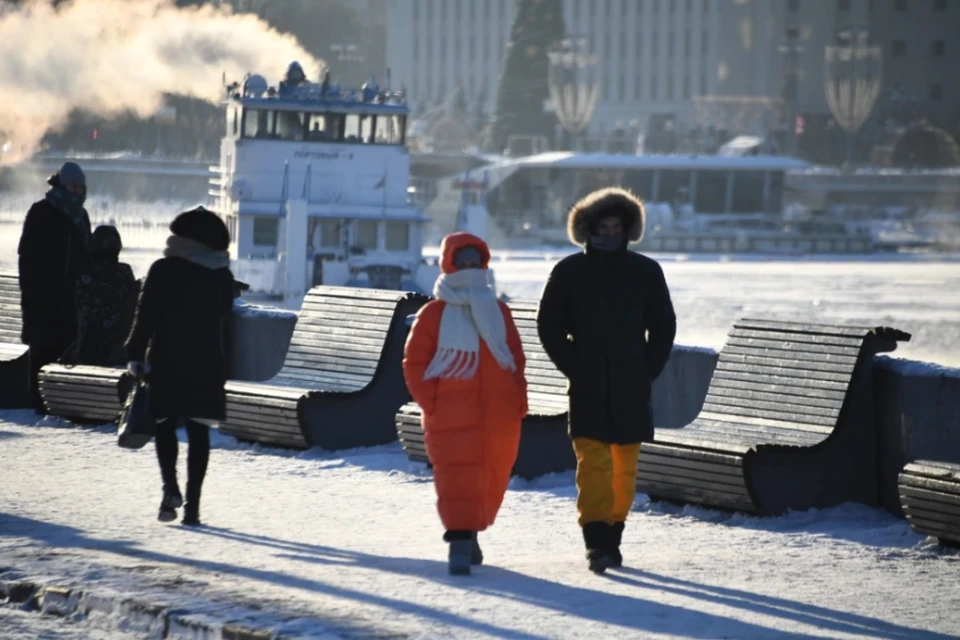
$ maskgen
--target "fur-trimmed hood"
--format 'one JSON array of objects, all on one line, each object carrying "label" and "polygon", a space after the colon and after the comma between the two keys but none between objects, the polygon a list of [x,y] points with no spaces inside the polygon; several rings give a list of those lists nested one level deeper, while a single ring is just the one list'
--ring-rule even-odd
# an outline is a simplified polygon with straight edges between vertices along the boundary
[{"label": "fur-trimmed hood", "polygon": [[630,243],[639,242],[643,237],[645,225],[645,210],[642,202],[631,191],[618,187],[608,187],[591,193],[573,205],[568,215],[567,228],[569,238],[575,244],[584,246],[588,243],[591,226],[601,218],[614,215],[621,215],[624,219],[624,228]]}]

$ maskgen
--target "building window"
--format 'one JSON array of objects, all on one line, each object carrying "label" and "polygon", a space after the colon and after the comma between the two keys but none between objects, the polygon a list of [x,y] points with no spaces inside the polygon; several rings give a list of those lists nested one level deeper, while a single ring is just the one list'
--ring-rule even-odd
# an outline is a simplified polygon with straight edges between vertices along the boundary
[{"label": "building window", "polygon": [[943,99],[943,85],[938,83],[931,85],[929,95],[930,99],[939,101]]},{"label": "building window", "polygon": [[658,46],[659,34],[657,30],[652,33],[652,46],[651,59],[658,59]]},{"label": "building window", "polygon": [[691,56],[692,52],[692,38],[691,33],[688,29],[685,33],[684,50],[684,55],[688,60]]},{"label": "building window", "polygon": [[683,94],[682,98],[689,100],[691,97],[691,79],[689,73],[684,73]]},{"label": "building window", "polygon": [[253,245],[261,247],[276,247],[278,241],[279,219],[266,217],[255,217],[253,221]]},{"label": "building window", "polygon": [[701,57],[706,58],[708,54],[708,33],[706,29],[703,29],[701,36]]},{"label": "building window", "polygon": [[652,11],[654,14],[659,13],[659,4],[660,6],[659,0],[653,0],[652,7]]},{"label": "building window", "polygon": [[413,18],[415,22],[419,20],[419,12],[420,0],[414,0],[413,5]]},{"label": "building window", "polygon": [[937,40],[932,43],[932,52],[933,56],[938,57],[943,57],[945,54],[945,42],[942,40]]},{"label": "building window", "polygon": [[669,33],[668,46],[668,59],[673,59],[674,55],[675,43],[675,36],[673,32]]},{"label": "building window", "polygon": [[642,58],[642,34],[638,27],[635,37],[635,58],[638,60]]},{"label": "building window", "polygon": [[650,87],[651,89],[650,94],[653,100],[659,100],[661,96],[660,95],[660,90],[657,75],[652,73],[650,80]]},{"label": "building window", "polygon": [[674,99],[674,79],[673,74],[668,74],[667,77],[666,100],[670,100]]},{"label": "building window", "polygon": [[386,228],[385,248],[389,251],[408,251],[410,246],[409,232],[410,224],[403,222],[388,222],[385,224]]},{"label": "building window", "polygon": [[416,65],[419,59],[419,45],[420,37],[413,37],[413,60]]},{"label": "building window", "polygon": [[625,77],[622,72],[619,76],[618,98],[620,102],[626,102],[625,85]]},{"label": "building window", "polygon": [[906,54],[906,45],[905,41],[901,40],[894,40],[891,45],[891,52],[894,57],[904,57]]},{"label": "building window", "polygon": [[947,0],[934,0],[934,6],[935,10],[940,11],[945,11],[947,6]]},{"label": "building window", "polygon": [[700,95],[708,95],[707,76],[706,72],[702,71],[700,77]]},{"label": "building window", "polygon": [[907,0],[894,0],[894,9],[897,11],[907,11]]},{"label": "building window", "polygon": [[850,0],[838,0],[837,7],[838,11],[845,12],[850,12]]},{"label": "building window", "polygon": [[320,231],[319,241],[315,240],[315,246],[319,248],[336,248],[340,246],[341,240],[341,228],[339,220],[321,219],[317,225]]},{"label": "building window", "polygon": [[641,98],[641,88],[642,78],[639,74],[635,78],[635,82],[634,86],[633,95],[635,101],[639,101]]},{"label": "building window", "polygon": [[379,223],[374,220],[358,220],[355,224],[355,236],[353,240],[352,246],[366,250],[377,250],[378,227]]},{"label": "building window", "polygon": [[799,12],[799,0],[788,0],[787,7],[789,12],[794,13]]}]

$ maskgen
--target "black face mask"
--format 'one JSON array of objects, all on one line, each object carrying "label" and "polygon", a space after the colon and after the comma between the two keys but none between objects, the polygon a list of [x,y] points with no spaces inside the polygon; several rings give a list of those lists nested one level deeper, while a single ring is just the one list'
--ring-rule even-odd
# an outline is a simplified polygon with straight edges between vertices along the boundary
[{"label": "black face mask", "polygon": [[595,249],[601,251],[610,252],[615,251],[621,248],[623,244],[623,234],[621,233],[610,235],[590,235],[590,246]]}]

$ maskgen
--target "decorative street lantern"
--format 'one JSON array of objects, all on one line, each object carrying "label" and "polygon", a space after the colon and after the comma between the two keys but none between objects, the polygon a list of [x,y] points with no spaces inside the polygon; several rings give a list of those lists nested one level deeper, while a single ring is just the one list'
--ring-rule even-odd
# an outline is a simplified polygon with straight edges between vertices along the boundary
[{"label": "decorative street lantern", "polygon": [[586,38],[570,38],[563,39],[559,46],[548,52],[549,64],[548,82],[551,105],[562,127],[573,137],[584,131],[590,123],[596,107],[599,95],[598,57],[590,51],[589,42]]},{"label": "decorative street lantern", "polygon": [[825,52],[825,92],[827,100],[837,124],[848,134],[846,166],[851,166],[854,137],[869,115],[879,94],[882,75],[882,55],[880,46],[868,45],[868,31],[861,29],[850,28],[837,33],[838,45],[827,46]]}]

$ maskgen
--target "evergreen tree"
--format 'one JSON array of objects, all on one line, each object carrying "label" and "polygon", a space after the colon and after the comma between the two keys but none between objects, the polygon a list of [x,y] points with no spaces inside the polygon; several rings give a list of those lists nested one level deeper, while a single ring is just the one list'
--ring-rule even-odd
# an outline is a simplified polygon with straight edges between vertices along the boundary
[{"label": "evergreen tree", "polygon": [[511,31],[509,44],[500,78],[488,148],[494,152],[501,152],[506,148],[510,135],[533,135],[544,136],[549,143],[555,136],[556,116],[552,113],[545,113],[543,108],[545,100],[549,99],[548,76],[549,62],[547,53],[563,39],[565,30],[562,9],[562,0],[518,0],[516,16]]}]

